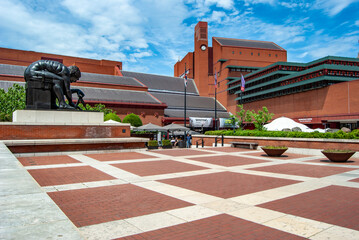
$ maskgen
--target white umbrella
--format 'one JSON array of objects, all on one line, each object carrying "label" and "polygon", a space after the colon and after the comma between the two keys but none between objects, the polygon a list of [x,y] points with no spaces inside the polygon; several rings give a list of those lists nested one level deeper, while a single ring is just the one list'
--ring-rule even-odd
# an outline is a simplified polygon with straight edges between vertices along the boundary
[{"label": "white umbrella", "polygon": [[169,131],[189,131],[190,129],[181,125],[172,123],[163,127],[165,128],[165,129]]},{"label": "white umbrella", "polygon": [[165,128],[151,123],[148,123],[148,124],[138,127],[134,130],[138,131],[168,131]]}]

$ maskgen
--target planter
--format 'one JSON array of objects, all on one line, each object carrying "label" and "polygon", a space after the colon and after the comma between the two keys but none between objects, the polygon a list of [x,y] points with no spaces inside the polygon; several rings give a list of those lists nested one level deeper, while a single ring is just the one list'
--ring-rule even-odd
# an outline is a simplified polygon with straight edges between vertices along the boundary
[{"label": "planter", "polygon": [[161,149],[172,149],[172,145],[165,145],[161,147],[163,148]]},{"label": "planter", "polygon": [[274,157],[279,157],[289,148],[269,148],[261,147],[264,152],[269,156]]},{"label": "planter", "polygon": [[147,147],[149,150],[152,149],[158,149],[158,146],[147,146]]},{"label": "planter", "polygon": [[346,162],[353,154],[354,156],[355,151],[341,152],[330,152],[322,151],[322,152],[330,161],[337,162]]}]

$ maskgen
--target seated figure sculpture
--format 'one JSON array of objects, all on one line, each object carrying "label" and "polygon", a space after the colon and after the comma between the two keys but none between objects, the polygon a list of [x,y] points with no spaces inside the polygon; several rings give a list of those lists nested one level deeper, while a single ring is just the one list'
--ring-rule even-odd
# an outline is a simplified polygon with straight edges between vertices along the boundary
[{"label": "seated figure sculpture", "polygon": [[[63,64],[59,62],[50,60],[40,60],[31,64],[25,69],[24,76],[26,83],[26,109],[66,109],[73,110],[79,107],[72,102],[72,93],[76,93],[81,101],[85,94],[79,89],[70,89],[70,83],[75,82],[81,77],[81,72],[77,66],[71,66],[67,67]],[[66,97],[69,103],[66,103],[64,95]],[[57,106],[56,99],[59,101]]]}]

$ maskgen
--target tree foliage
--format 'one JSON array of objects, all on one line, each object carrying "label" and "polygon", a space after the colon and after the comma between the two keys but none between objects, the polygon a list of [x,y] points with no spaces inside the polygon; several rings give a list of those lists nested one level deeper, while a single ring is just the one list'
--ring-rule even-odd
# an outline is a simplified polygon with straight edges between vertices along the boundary
[{"label": "tree foliage", "polygon": [[121,122],[121,119],[120,118],[116,113],[112,112],[110,113],[109,113],[105,115],[104,116],[104,121],[112,120],[114,121]]},{"label": "tree foliage", "polygon": [[26,96],[25,89],[24,87],[19,85],[20,84],[14,84],[13,86],[9,88],[7,92],[6,93],[4,89],[0,89],[0,121],[12,121],[12,113],[16,110],[25,109],[26,103]]},{"label": "tree foliage", "polygon": [[91,111],[104,112],[104,115],[106,115],[110,113],[116,113],[116,111],[111,110],[113,109],[105,108],[107,107],[103,104],[99,103],[100,104],[96,104],[93,106],[89,105],[91,104],[86,104],[86,106],[83,106],[83,104],[79,104],[79,107],[83,110]]},{"label": "tree foliage", "polygon": [[130,126],[138,127],[143,125],[141,120],[139,116],[133,113],[132,113],[130,114],[129,114],[124,117],[122,122],[125,123],[129,123],[132,125]]},{"label": "tree foliage", "polygon": [[273,113],[269,113],[267,107],[263,106],[262,110],[259,110],[257,114],[254,110],[250,111],[247,111],[247,113],[251,118],[256,129],[262,131],[260,130],[264,130],[264,129],[263,125],[270,121],[274,115]]}]

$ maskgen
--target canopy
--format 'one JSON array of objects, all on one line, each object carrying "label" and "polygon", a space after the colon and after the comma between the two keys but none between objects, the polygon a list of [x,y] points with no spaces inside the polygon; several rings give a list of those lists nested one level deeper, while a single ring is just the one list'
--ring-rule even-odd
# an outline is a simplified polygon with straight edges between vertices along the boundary
[{"label": "canopy", "polygon": [[[174,131],[170,133],[174,136],[183,136],[184,134],[184,132],[182,131]],[[197,135],[202,134],[191,130],[185,133],[189,133],[191,135]]]},{"label": "canopy", "polygon": [[163,127],[150,123],[147,124],[139,127],[138,127],[134,130],[139,131],[166,131],[168,130]]},{"label": "canopy", "polygon": [[296,122],[293,120],[289,118],[285,117],[279,117],[271,122],[271,123],[264,125],[265,128],[270,131],[281,131],[286,128],[292,129],[296,127],[299,127],[302,131],[303,132],[313,132],[314,130],[310,128],[303,124]]},{"label": "canopy", "polygon": [[189,131],[190,129],[181,125],[172,123],[170,124],[163,127],[163,128],[169,131]]}]

